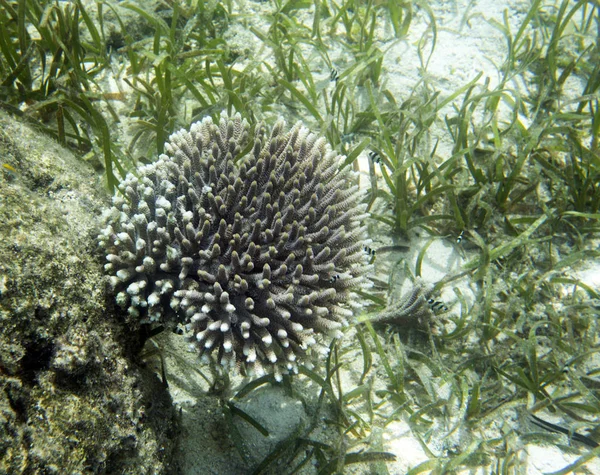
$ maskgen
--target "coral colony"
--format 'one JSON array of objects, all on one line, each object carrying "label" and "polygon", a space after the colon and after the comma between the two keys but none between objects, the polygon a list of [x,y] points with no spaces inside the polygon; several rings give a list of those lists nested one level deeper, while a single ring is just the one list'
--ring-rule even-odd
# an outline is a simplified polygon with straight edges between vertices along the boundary
[{"label": "coral colony", "polygon": [[261,125],[256,126],[251,144],[248,123],[238,115],[229,118],[223,114],[218,125],[208,118],[172,135],[164,153],[155,163],[141,167],[135,175],[129,174],[119,187],[122,195],[114,196],[112,209],[107,213],[108,225],[98,238],[107,255],[105,268],[115,289],[117,302],[128,311],[131,319],[141,322],[184,323],[194,347],[201,355],[213,355],[224,367],[239,363],[246,371],[271,372],[280,380],[282,370],[295,372],[309,347],[323,352],[326,348],[318,335],[338,336],[352,314],[353,292],[366,286],[365,228],[362,223],[365,211],[353,172],[347,167],[340,170],[341,158],[325,141],[298,124],[288,130],[281,119],[270,132]]}]

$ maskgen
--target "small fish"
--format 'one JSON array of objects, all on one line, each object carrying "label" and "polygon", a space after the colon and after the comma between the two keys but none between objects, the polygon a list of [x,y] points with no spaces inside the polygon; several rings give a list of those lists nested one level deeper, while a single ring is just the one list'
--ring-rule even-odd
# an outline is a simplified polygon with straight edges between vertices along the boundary
[{"label": "small fish", "polygon": [[338,71],[334,68],[332,68],[330,74],[330,81],[333,82],[337,82],[339,79]]},{"label": "small fish", "polygon": [[444,312],[448,310],[447,306],[442,302],[441,301],[437,301],[432,298],[431,297],[428,301],[428,305],[429,304],[432,311],[440,310]]},{"label": "small fish", "polygon": [[337,281],[340,277],[339,275],[335,275],[331,277],[330,282],[331,283],[333,283]]},{"label": "small fish", "polygon": [[368,156],[373,162],[378,164],[381,163],[381,158],[379,154],[375,151],[370,151],[368,154]]},{"label": "small fish", "polygon": [[2,167],[10,172],[17,174],[17,170],[13,167],[11,165],[3,163],[2,166]]},{"label": "small fish", "polygon": [[375,256],[376,252],[375,250],[367,246],[364,246],[364,251],[371,256]]},{"label": "small fish", "polygon": [[464,230],[462,230],[456,240],[457,245],[458,244],[461,244],[462,241],[464,236]]}]

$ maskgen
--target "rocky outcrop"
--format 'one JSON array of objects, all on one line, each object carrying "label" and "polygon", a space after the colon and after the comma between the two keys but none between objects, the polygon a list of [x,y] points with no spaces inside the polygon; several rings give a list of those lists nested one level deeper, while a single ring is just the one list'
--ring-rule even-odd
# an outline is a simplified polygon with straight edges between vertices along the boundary
[{"label": "rocky outcrop", "polygon": [[139,336],[125,329],[115,314],[113,299],[106,296],[106,284],[96,240],[102,210],[110,201],[97,173],[80,159],[34,129],[0,111],[0,301],[0,473],[165,473],[174,442],[174,417],[170,399],[159,380],[138,360]]}]

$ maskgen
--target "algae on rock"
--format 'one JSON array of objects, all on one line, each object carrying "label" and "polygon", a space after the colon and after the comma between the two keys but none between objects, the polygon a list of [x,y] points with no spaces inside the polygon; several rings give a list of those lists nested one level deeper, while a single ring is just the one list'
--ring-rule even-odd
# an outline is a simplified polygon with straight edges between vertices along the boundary
[{"label": "algae on rock", "polygon": [[0,111],[0,155],[3,166],[0,172],[0,473],[161,473],[166,471],[173,445],[174,416],[170,399],[154,375],[138,366],[135,353],[126,353],[139,347],[139,336],[125,329],[112,315],[111,299],[105,298],[105,284],[95,239],[101,211],[108,201],[108,197],[94,171],[59,145],[28,126]]}]

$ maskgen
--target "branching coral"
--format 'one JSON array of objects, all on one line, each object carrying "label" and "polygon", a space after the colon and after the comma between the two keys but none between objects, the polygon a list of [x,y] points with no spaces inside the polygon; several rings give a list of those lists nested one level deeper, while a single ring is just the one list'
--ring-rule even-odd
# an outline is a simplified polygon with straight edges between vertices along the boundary
[{"label": "branching coral", "polygon": [[106,268],[116,292],[117,302],[126,309],[133,320],[145,322],[184,322],[194,347],[202,354],[213,354],[224,366],[239,362],[247,369],[265,369],[280,377],[282,369],[297,371],[297,361],[318,341],[318,333],[337,336],[351,314],[352,292],[367,284],[365,255],[362,251],[364,206],[352,172],[347,167],[340,170],[340,158],[326,142],[298,123],[288,131],[281,119],[269,133],[263,125],[256,125],[251,143],[248,123],[237,115],[230,119],[223,115],[218,126],[209,118],[192,125],[191,129],[173,134],[158,161],[128,175],[120,186],[123,197],[116,196],[108,216],[108,225],[100,236],[100,243],[106,252]]}]

